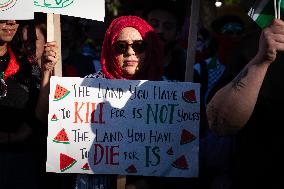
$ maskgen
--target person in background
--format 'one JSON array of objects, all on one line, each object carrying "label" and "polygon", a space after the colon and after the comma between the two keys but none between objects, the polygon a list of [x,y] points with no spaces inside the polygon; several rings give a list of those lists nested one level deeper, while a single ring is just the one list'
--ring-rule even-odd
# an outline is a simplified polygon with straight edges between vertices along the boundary
[{"label": "person in background", "polygon": [[[103,44],[101,56],[101,61],[100,61],[102,70],[94,74],[87,76],[93,78],[120,79],[133,80],[131,79],[144,80],[150,80],[157,81],[162,79],[162,50],[157,36],[153,28],[144,20],[135,16],[122,16],[113,20],[106,32]],[[115,188],[116,178],[115,176],[108,175],[78,175],[76,189],[84,189],[101,188],[108,189]],[[134,186],[138,188],[137,183],[143,183],[143,185],[147,185],[147,181],[143,178],[139,177],[128,177],[127,179],[129,187]]]},{"label": "person in background", "polygon": [[[31,57],[33,57],[37,64],[38,69],[33,69],[37,76],[40,82],[41,78],[41,74],[40,71],[44,54],[44,51],[47,37],[46,14],[42,13],[35,13],[35,17],[34,20],[25,21],[25,23],[22,28],[22,31],[24,43],[24,49],[26,54],[30,54]],[[42,189],[46,188],[50,188],[57,189],[64,187],[65,189],[69,189],[74,188],[75,182],[69,182],[74,180],[75,175],[71,174],[63,174],[59,175],[54,173],[46,173],[46,161],[47,153],[46,145],[47,139],[46,141],[48,131],[47,130],[47,115],[48,111],[45,107],[49,107],[46,103],[49,100],[47,99],[41,101],[45,103],[45,105],[39,105],[41,106],[45,106],[44,108],[37,108],[39,114],[45,116],[41,118],[44,120],[44,121],[38,135],[37,139],[38,143],[37,144],[40,155],[38,159],[41,169],[39,174],[43,175],[41,183],[43,183],[41,187]],[[46,99],[49,96],[43,93]],[[48,87],[46,84],[48,91],[49,91]]]},{"label": "person in background", "polygon": [[86,34],[85,36],[84,26],[79,22],[79,18],[63,15],[61,18],[61,26],[62,46],[61,50],[62,54],[62,63],[63,69],[62,67],[63,76],[84,77],[84,76],[95,72],[95,69],[93,63],[93,57],[82,53],[84,41],[86,40]]},{"label": "person in background", "polygon": [[42,13],[35,13],[34,18],[33,20],[22,21],[21,31],[22,35],[23,42],[23,46],[22,48],[23,54],[26,54],[29,58],[29,59],[34,61],[37,64],[33,64],[32,68],[33,75],[35,75],[37,79],[37,83],[40,84],[41,76],[41,68],[42,56],[44,52],[44,46],[46,43],[46,19],[44,14]]},{"label": "person in background", "polygon": [[[198,62],[195,65],[195,69],[201,77],[205,74],[207,78],[207,82],[202,85],[206,85],[205,98],[205,102],[206,102],[208,95],[216,83],[220,78],[223,74],[226,66],[231,63],[231,57],[236,49],[237,46],[243,36],[248,32],[250,23],[249,24],[249,19],[250,19],[241,7],[236,5],[226,5],[217,9],[217,13],[215,17],[211,22],[209,32],[210,30],[213,38],[214,38],[213,45],[218,46],[212,51],[216,52],[213,55],[202,62]],[[202,69],[206,69],[206,73],[202,73]]]},{"label": "person in background", "polygon": [[0,71],[1,75],[0,82],[0,110],[1,114],[0,139],[0,184],[1,188],[8,188],[15,189],[19,188],[26,189],[36,189],[40,188],[40,175],[38,175],[37,153],[36,144],[37,142],[36,137],[38,132],[39,126],[42,122],[44,117],[38,109],[46,109],[44,99],[40,93],[44,92],[49,83],[49,78],[54,66],[58,60],[57,53],[57,47],[55,42],[45,44],[42,70],[41,68],[42,81],[37,80],[37,76],[33,70],[37,68],[35,60],[27,54],[25,54],[26,50],[23,50],[23,44],[20,21],[10,20],[0,20]]},{"label": "person in background", "polygon": [[82,51],[81,51],[84,56],[89,56],[94,59],[93,60],[93,64],[95,71],[101,70],[100,63],[100,59],[101,49],[103,41],[103,38],[107,28],[106,27],[106,22],[94,21],[96,20],[81,19],[79,23],[84,26],[85,39],[83,43]]},{"label": "person in background", "polygon": [[196,63],[201,62],[207,59],[213,55],[214,53],[215,55],[215,51],[217,44],[215,43],[211,34],[205,27],[201,25],[198,30],[197,36],[196,49],[195,61]]},{"label": "person in background", "polygon": [[26,21],[27,23],[22,27],[22,31],[24,43],[24,50],[28,52],[24,52],[26,53],[32,53],[31,56],[33,56],[39,67],[41,67],[42,55],[43,57],[44,50],[44,46],[46,43],[46,35],[47,31],[46,20],[46,15],[42,13],[36,13],[33,21]]},{"label": "person in background", "polygon": [[284,105],[283,100],[284,91],[283,84],[283,73],[284,27],[284,22],[275,18],[269,26],[258,32],[254,32],[244,39],[239,51],[233,57],[234,63],[228,65],[224,75],[214,90],[217,91],[210,100],[207,106],[207,115],[210,128],[216,133],[221,136],[226,136],[231,135],[235,136],[235,153],[233,158],[232,181],[232,188],[248,188],[253,189],[262,187],[267,188],[279,188],[283,187],[282,177],[279,172],[283,166],[283,154],[280,149],[283,149],[282,132],[282,128],[278,125],[284,121],[281,109]]},{"label": "person in background", "polygon": [[194,65],[194,67],[200,77],[202,100],[201,112],[202,118],[201,122],[200,143],[200,160],[201,164],[200,175],[202,186],[205,188],[231,188],[231,176],[230,172],[232,167],[232,158],[234,151],[234,137],[230,136],[222,137],[218,136],[209,129],[206,116],[206,107],[208,95],[222,76],[225,70],[226,66],[233,63],[230,59],[234,52],[238,50],[236,47],[242,38],[248,30],[249,24],[249,18],[241,7],[234,5],[227,5],[217,8],[217,13],[210,25],[210,30],[215,41],[214,43],[217,47],[214,55]]},{"label": "person in background", "polygon": [[102,40],[98,39],[94,39],[94,40],[90,38],[87,38],[83,45],[82,54],[85,56],[89,56],[93,58],[93,65],[95,70],[101,70],[100,61],[100,56],[102,43],[103,39]]},{"label": "person in background", "polygon": [[[164,56],[163,61],[164,71],[164,75],[166,79],[173,81],[184,81],[185,70],[186,64],[186,50],[180,46],[177,42],[177,38],[181,27],[182,20],[184,17],[179,15],[175,7],[175,3],[170,2],[166,3],[163,3],[156,6],[149,10],[146,16],[148,23],[153,27],[157,34],[162,45]],[[180,9],[179,12],[183,12]]]}]

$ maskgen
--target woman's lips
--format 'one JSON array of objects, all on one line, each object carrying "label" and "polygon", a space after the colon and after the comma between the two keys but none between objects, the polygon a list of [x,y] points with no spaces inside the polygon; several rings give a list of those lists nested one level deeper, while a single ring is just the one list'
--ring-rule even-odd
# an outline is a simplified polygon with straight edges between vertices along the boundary
[{"label": "woman's lips", "polygon": [[137,61],[125,61],[125,63],[124,61],[125,65],[130,66],[136,65],[137,63]]}]

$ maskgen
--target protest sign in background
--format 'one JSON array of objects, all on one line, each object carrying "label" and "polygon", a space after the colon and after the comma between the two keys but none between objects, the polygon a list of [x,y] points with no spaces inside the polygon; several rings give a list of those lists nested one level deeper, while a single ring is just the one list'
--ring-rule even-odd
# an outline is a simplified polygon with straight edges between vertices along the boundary
[{"label": "protest sign in background", "polygon": [[47,167],[47,172],[68,173],[82,173],[134,175],[141,175],[175,177],[197,177],[198,172],[199,123],[200,117],[199,84],[186,82],[178,83],[161,81],[161,82],[129,80],[118,80],[70,78],[51,77],[51,83],[48,134],[47,142],[48,146]]},{"label": "protest sign in background", "polygon": [[33,19],[34,17],[34,5],[33,7],[34,0],[0,0],[0,20],[26,20]]},{"label": "protest sign in background", "polygon": [[105,1],[103,0],[34,0],[34,5],[35,12],[39,12],[50,13],[65,15],[78,17],[90,19],[100,21],[104,21],[105,13]]}]

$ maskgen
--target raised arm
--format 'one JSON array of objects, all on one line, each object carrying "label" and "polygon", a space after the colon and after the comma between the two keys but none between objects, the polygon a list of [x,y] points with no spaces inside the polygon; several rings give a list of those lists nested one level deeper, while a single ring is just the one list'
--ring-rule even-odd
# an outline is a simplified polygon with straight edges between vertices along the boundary
[{"label": "raised arm", "polygon": [[209,127],[220,135],[234,134],[244,127],[251,115],[254,109],[260,89],[270,64],[275,61],[276,57],[277,51],[284,51],[284,22],[280,20],[274,20],[271,25],[263,30],[259,40],[259,49],[257,54],[236,77],[229,83],[218,91],[214,96],[207,106],[207,114]]},{"label": "raised arm", "polygon": [[45,46],[42,61],[41,67],[42,77],[39,96],[36,108],[35,113],[38,119],[42,121],[43,123],[47,123],[48,110],[49,104],[49,97],[50,85],[49,87],[50,81],[50,77],[52,76],[52,72],[56,63],[57,63],[59,58],[58,53],[58,48],[56,42],[48,42]]}]

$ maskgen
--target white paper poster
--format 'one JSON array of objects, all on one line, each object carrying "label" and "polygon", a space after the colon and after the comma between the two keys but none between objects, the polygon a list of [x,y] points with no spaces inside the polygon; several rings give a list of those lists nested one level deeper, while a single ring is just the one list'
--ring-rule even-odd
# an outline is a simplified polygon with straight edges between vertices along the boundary
[{"label": "white paper poster", "polygon": [[34,17],[34,7],[33,2],[35,0],[0,0],[0,20],[26,20],[33,19]]},{"label": "white paper poster", "polygon": [[34,0],[35,10],[35,12],[53,13],[58,14],[72,16],[90,19],[100,21],[104,21],[105,13],[105,1],[103,0]]},{"label": "white paper poster", "polygon": [[161,82],[130,80],[113,80],[89,78],[52,77],[51,81],[49,101],[49,116],[47,146],[47,172],[66,173],[110,174],[155,176],[168,177],[198,177],[199,132],[200,110],[200,84],[185,82]]}]

